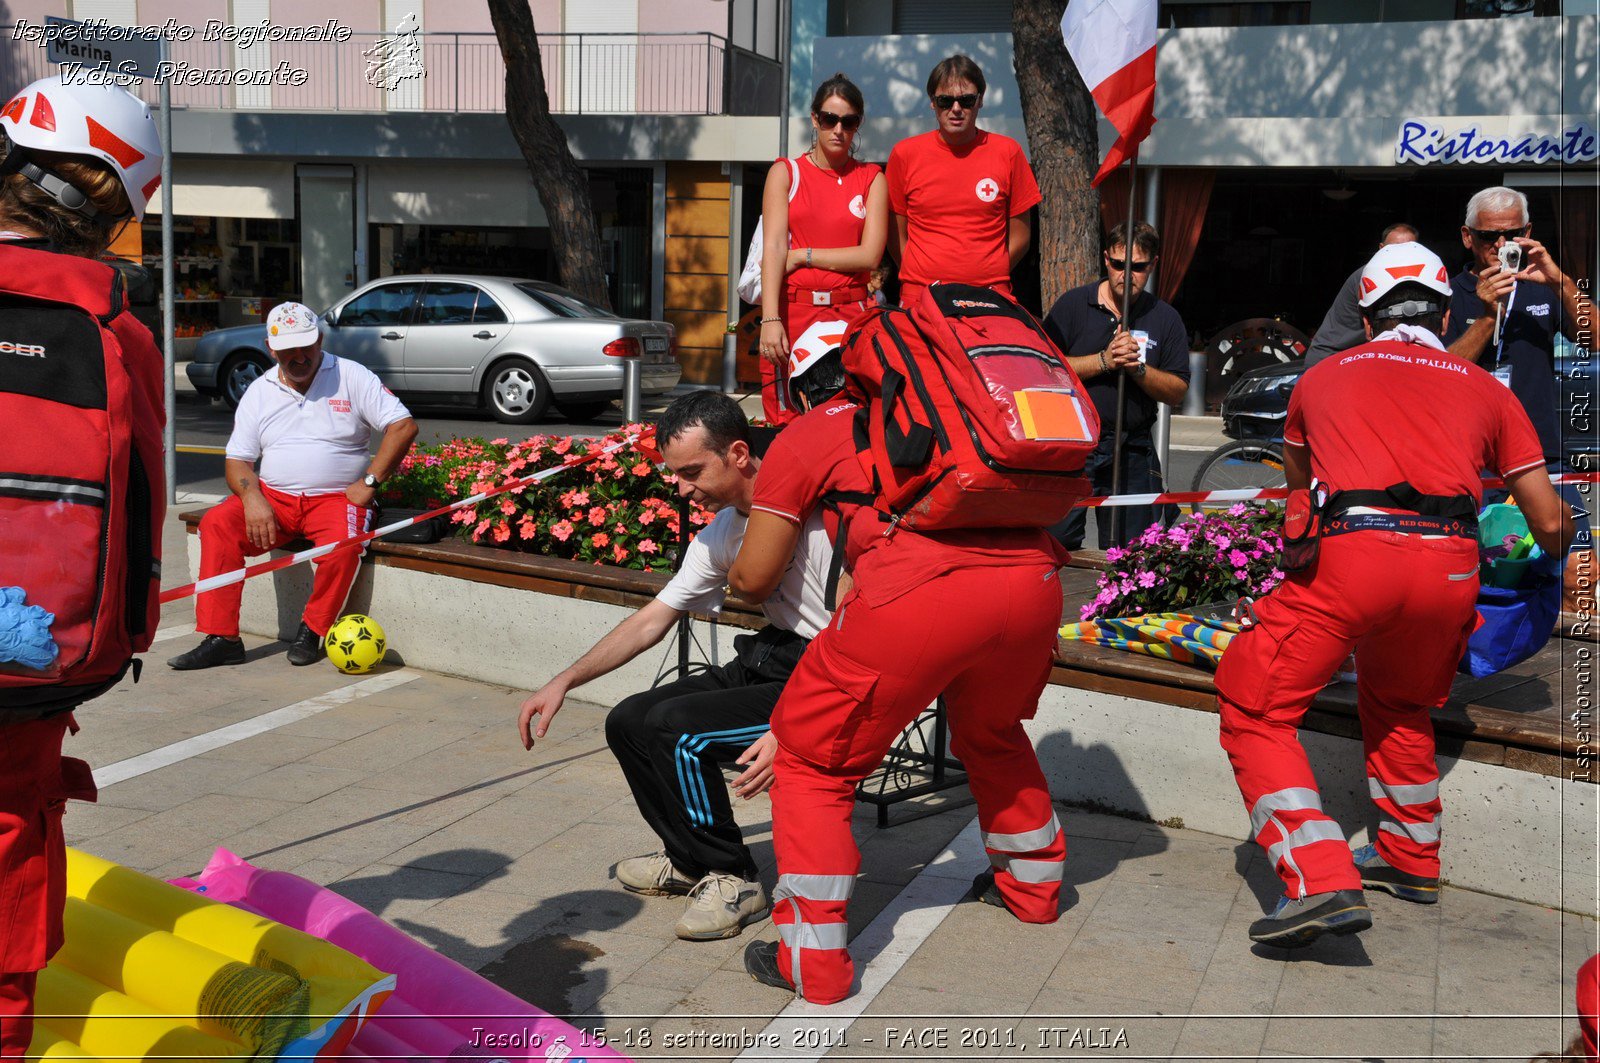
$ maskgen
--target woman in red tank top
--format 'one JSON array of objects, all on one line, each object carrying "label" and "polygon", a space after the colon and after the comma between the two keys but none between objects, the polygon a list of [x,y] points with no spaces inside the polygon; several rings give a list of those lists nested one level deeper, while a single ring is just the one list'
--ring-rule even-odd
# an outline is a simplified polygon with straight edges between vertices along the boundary
[{"label": "woman in red tank top", "polygon": [[811,111],[816,143],[800,157],[776,160],[768,174],[763,194],[763,248],[760,346],[764,416],[773,424],[784,425],[798,414],[790,409],[786,384],[791,351],[822,350],[838,345],[846,328],[872,304],[867,286],[869,274],[882,257],[888,230],[888,189],[880,167],[854,159],[854,141],[865,111],[861,91],[843,74],[836,74],[816,89]]}]

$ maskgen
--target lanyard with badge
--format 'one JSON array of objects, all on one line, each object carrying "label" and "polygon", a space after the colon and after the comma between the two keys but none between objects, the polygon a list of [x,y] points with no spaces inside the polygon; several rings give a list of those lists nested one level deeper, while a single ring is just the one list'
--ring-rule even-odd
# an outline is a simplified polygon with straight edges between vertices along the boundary
[{"label": "lanyard with badge", "polygon": [[1501,324],[1496,337],[1496,358],[1492,373],[1495,379],[1508,388],[1512,386],[1512,365],[1504,363],[1505,327],[1509,325],[1511,312],[1514,306],[1518,289],[1517,282],[1514,281],[1512,290],[1508,299]]}]

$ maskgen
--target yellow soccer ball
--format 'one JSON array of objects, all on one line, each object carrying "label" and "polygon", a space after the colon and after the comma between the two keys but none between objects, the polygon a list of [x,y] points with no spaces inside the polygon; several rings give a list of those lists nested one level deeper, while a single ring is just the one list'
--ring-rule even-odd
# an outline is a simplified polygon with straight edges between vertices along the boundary
[{"label": "yellow soccer ball", "polygon": [[329,630],[325,638],[325,646],[328,658],[340,671],[349,674],[360,674],[368,672],[382,660],[386,651],[386,637],[383,628],[374,620],[366,615],[353,613],[339,618]]}]

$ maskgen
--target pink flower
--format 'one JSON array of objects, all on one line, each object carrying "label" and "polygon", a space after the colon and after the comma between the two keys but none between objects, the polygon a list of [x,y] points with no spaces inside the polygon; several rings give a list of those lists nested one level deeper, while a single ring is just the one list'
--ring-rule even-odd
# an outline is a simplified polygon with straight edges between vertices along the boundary
[{"label": "pink flower", "polygon": [[1144,588],[1150,588],[1156,585],[1157,579],[1155,573],[1148,571],[1138,573],[1137,580],[1139,587]]},{"label": "pink flower", "polygon": [[596,548],[603,548],[610,545],[610,536],[603,532],[599,532],[592,536],[590,540],[591,544]]},{"label": "pink flower", "polygon": [[530,516],[525,516],[519,526],[519,531],[521,539],[528,540],[535,537],[537,530],[537,526]]},{"label": "pink flower", "polygon": [[573,507],[580,507],[587,506],[590,501],[590,497],[587,491],[579,490],[572,493],[572,502],[569,504]]},{"label": "pink flower", "polygon": [[629,530],[626,525],[619,523],[614,525],[613,529],[618,536],[626,536]]},{"label": "pink flower", "polygon": [[620,543],[613,546],[613,556],[616,563],[620,564],[627,560],[629,553],[625,547]]},{"label": "pink flower", "polygon": [[595,506],[588,511],[587,518],[588,522],[594,526],[600,526],[605,523],[607,515],[605,509],[599,506]]},{"label": "pink flower", "polygon": [[474,537],[480,536],[482,534],[489,528],[491,522],[487,519],[484,519],[475,527],[473,533]]},{"label": "pink flower", "polygon": [[1249,560],[1245,553],[1237,549],[1232,549],[1227,556],[1228,563],[1232,565],[1238,570],[1243,570],[1247,568]]},{"label": "pink flower", "polygon": [[552,448],[555,454],[560,455],[566,455],[572,448],[573,444],[570,437],[562,437],[554,443]]},{"label": "pink flower", "polygon": [[493,537],[496,542],[504,542],[510,539],[511,532],[508,524],[502,522],[496,524],[493,531]]},{"label": "pink flower", "polygon": [[653,555],[659,553],[659,548],[653,539],[642,539],[638,545],[638,549],[640,553]]},{"label": "pink flower", "polygon": [[510,439],[502,437],[490,441],[490,445],[497,446],[504,446],[510,444]]},{"label": "pink flower", "polygon": [[500,512],[506,516],[512,516],[516,511],[516,505],[514,500],[508,497],[502,497],[499,506]]},{"label": "pink flower", "polygon": [[641,461],[631,467],[632,474],[637,477],[644,477],[649,474],[651,467],[648,462]]},{"label": "pink flower", "polygon": [[565,542],[574,534],[575,529],[573,524],[567,520],[563,520],[551,526],[550,532],[558,541]]},{"label": "pink flower", "polygon": [[643,508],[636,518],[641,525],[648,525],[654,522],[657,518],[657,511],[648,507]]}]

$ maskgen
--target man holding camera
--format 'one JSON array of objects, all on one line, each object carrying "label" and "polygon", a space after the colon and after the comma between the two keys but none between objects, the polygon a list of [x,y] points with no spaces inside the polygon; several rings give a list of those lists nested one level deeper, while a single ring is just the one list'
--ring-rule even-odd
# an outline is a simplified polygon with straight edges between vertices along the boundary
[{"label": "man holding camera", "polygon": [[[1518,190],[1494,186],[1476,193],[1469,201],[1460,237],[1473,260],[1452,279],[1451,318],[1442,337],[1452,354],[1482,366],[1517,397],[1535,427],[1550,473],[1570,471],[1564,462],[1563,424],[1567,411],[1561,411],[1554,362],[1555,335],[1558,330],[1577,343],[1581,326],[1588,328],[1591,344],[1595,307],[1573,279],[1562,272],[1546,248],[1532,237],[1526,196]],[[1592,543],[1587,507],[1576,485],[1561,485],[1558,490],[1573,512],[1578,527],[1571,549],[1590,550]]]}]

